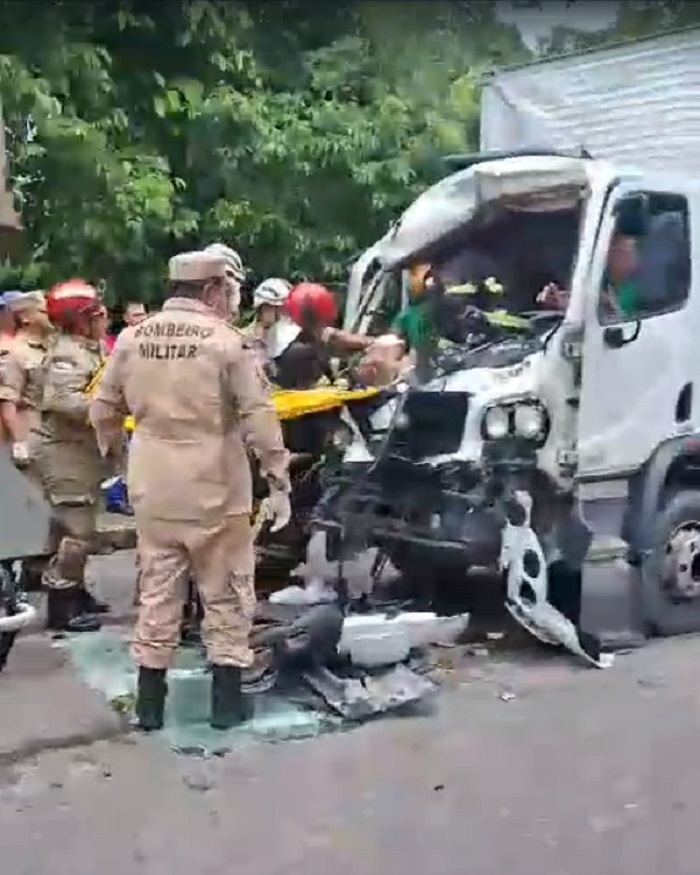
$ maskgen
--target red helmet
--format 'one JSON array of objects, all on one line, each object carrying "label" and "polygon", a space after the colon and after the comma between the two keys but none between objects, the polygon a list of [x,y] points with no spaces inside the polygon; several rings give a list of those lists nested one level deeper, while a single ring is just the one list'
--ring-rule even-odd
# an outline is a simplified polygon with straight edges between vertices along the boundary
[{"label": "red helmet", "polygon": [[81,317],[90,317],[99,313],[101,306],[100,298],[95,288],[79,278],[55,285],[49,292],[46,301],[48,314],[51,321],[59,327],[69,328]]},{"label": "red helmet", "polygon": [[304,325],[309,315],[317,321],[324,325],[332,325],[337,319],[337,310],[335,298],[332,292],[322,285],[308,282],[302,282],[295,286],[290,293],[285,305],[286,313],[299,325]]}]

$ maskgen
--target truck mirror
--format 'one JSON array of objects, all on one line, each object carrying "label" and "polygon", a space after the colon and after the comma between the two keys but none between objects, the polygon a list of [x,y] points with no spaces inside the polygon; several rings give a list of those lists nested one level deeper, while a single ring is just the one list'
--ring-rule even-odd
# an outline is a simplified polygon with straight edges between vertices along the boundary
[{"label": "truck mirror", "polygon": [[614,327],[608,327],[604,330],[603,337],[605,343],[609,348],[616,349],[620,349],[625,345],[624,334],[621,327],[616,326]]},{"label": "truck mirror", "polygon": [[634,332],[631,336],[626,337],[623,327],[618,325],[606,327],[603,332],[603,338],[605,345],[612,349],[619,349],[636,340],[639,336],[641,328],[641,321],[637,321]]},{"label": "truck mirror", "polygon": [[644,193],[632,193],[621,198],[614,206],[614,213],[616,217],[616,229],[618,233],[635,237],[639,237],[644,235],[648,226],[651,213],[648,195]]}]

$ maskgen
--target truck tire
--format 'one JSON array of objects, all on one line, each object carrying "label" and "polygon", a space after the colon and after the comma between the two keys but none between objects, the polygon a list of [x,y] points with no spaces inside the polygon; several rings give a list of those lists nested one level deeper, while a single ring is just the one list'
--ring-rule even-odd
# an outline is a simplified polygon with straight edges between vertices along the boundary
[{"label": "truck tire", "polygon": [[642,565],[642,615],[650,633],[659,636],[668,636],[691,633],[700,631],[700,491],[684,490],[675,493],[657,515],[653,528],[652,546]]}]

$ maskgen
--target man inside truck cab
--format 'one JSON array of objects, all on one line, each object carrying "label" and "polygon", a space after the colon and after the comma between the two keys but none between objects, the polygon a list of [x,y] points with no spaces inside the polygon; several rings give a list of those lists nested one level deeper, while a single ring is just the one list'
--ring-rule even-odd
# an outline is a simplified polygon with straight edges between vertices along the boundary
[{"label": "man inside truck cab", "polygon": [[416,353],[430,346],[435,330],[431,303],[427,294],[427,285],[429,281],[432,269],[432,265],[425,263],[420,263],[410,267],[408,274],[408,303],[395,318],[391,326],[390,332],[400,338],[404,343],[409,352]]},{"label": "man inside truck cab", "polygon": [[[638,282],[639,256],[638,237],[616,231],[610,244],[600,303],[602,314],[608,319],[634,319],[639,314],[641,302],[640,288]],[[549,309],[565,311],[568,305],[570,291],[559,288],[555,283],[549,283],[538,296],[537,302]]]}]

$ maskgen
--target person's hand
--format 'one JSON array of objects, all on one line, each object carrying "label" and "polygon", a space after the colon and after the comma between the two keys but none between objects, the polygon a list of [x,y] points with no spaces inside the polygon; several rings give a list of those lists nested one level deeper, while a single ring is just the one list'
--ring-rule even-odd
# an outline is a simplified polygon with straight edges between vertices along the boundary
[{"label": "person's hand", "polygon": [[272,488],[267,500],[267,518],[270,522],[270,532],[273,533],[279,531],[287,526],[291,518],[291,506],[289,493],[280,489]]},{"label": "person's hand", "polygon": [[564,310],[568,304],[569,296],[569,292],[561,289],[554,283],[548,283],[538,295],[536,299],[537,303],[551,309]]},{"label": "person's hand", "polygon": [[26,465],[29,463],[30,459],[28,446],[25,441],[18,441],[12,444],[11,456],[14,463],[19,466]]},{"label": "person's hand", "polygon": [[600,298],[600,311],[603,316],[610,319],[622,318],[622,312],[615,294],[610,290],[602,290]]}]

